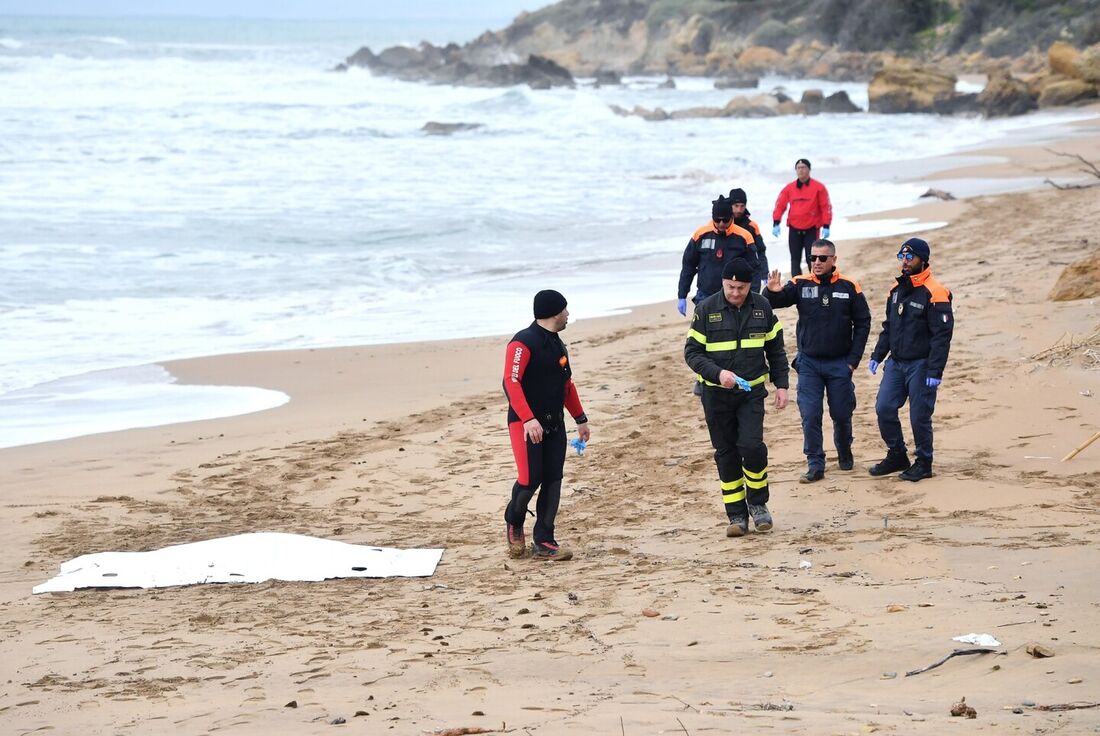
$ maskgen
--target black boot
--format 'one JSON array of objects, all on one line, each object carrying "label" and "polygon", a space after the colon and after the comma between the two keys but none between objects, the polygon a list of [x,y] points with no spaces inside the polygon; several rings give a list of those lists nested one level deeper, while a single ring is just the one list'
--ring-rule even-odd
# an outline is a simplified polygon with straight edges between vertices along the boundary
[{"label": "black boot", "polygon": [[911,467],[907,454],[900,452],[890,451],[883,460],[868,469],[871,476],[876,477],[907,470]]},{"label": "black boot", "polygon": [[841,471],[851,471],[854,466],[854,458],[850,447],[843,450],[838,449],[837,453],[838,459],[838,466]]},{"label": "black boot", "polygon": [[909,469],[901,473],[899,477],[904,480],[916,482],[924,478],[928,478],[932,476],[932,460],[918,457]]}]

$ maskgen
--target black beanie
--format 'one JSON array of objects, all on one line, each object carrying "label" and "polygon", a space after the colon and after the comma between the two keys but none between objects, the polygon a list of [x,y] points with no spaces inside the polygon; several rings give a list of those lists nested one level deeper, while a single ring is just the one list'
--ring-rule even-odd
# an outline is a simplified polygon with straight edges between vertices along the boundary
[{"label": "black beanie", "polygon": [[753,278],[753,270],[745,259],[741,258],[736,258],[725,264],[722,274],[723,279],[730,279],[742,282],[752,282]]},{"label": "black beanie", "polygon": [[747,204],[747,196],[744,190],[740,188],[735,188],[730,190],[729,195],[729,199],[731,203],[736,204],[736,203]]},{"label": "black beanie", "polygon": [[796,161],[796,167],[800,164],[805,164],[808,168],[812,169],[812,166],[809,160],[805,158],[801,158]]},{"label": "black beanie", "polygon": [[899,252],[909,251],[926,263],[930,260],[930,248],[928,243],[922,239],[914,237],[906,240],[902,245]]},{"label": "black beanie", "polygon": [[563,311],[567,307],[567,302],[564,296],[560,293],[554,290],[542,290],[535,295],[533,305],[534,317],[537,319],[543,319],[555,316]]},{"label": "black beanie", "polygon": [[732,218],[732,205],[730,201],[721,195],[717,199],[712,202],[712,219],[724,219],[728,220]]}]

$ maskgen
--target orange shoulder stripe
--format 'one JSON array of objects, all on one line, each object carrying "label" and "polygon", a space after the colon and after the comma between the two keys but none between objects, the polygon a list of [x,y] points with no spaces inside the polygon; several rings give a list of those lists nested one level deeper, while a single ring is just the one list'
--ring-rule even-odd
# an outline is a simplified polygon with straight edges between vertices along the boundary
[{"label": "orange shoulder stripe", "polygon": [[930,293],[930,303],[942,303],[951,301],[951,295],[950,291],[934,278],[930,276],[923,285]]},{"label": "orange shoulder stripe", "polygon": [[861,287],[857,280],[842,274],[838,274],[838,280],[842,280],[850,282],[853,286],[855,293],[859,294],[862,293]]},{"label": "orange shoulder stripe", "polygon": [[703,235],[709,232],[712,233],[718,233],[712,221],[698,228],[692,235],[692,240],[697,240]]},{"label": "orange shoulder stripe", "polygon": [[752,234],[747,230],[735,224],[731,224],[725,233],[728,235],[737,235],[743,239],[747,245],[751,245],[755,243],[755,240]]}]

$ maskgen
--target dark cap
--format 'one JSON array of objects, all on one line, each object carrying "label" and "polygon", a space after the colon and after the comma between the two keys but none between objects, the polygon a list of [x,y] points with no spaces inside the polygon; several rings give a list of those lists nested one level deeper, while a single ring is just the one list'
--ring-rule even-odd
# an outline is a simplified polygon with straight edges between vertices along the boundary
[{"label": "dark cap", "polygon": [[905,241],[900,248],[899,253],[909,252],[918,257],[924,262],[928,262],[930,258],[930,246],[925,240],[913,237]]},{"label": "dark cap", "polygon": [[533,305],[534,317],[537,319],[546,319],[557,315],[563,311],[567,305],[567,301],[562,294],[554,290],[542,290],[537,293],[534,298]]},{"label": "dark cap", "polygon": [[726,219],[728,220],[732,218],[732,205],[730,201],[720,194],[717,200],[712,201],[712,219]]},{"label": "dark cap", "polygon": [[723,279],[728,279],[741,282],[746,282],[751,283],[753,279],[753,270],[746,260],[742,258],[736,258],[725,264],[722,274]]},{"label": "dark cap", "polygon": [[731,203],[735,204],[739,203],[743,204],[747,204],[747,196],[744,190],[740,188],[735,188],[730,190],[729,195],[729,199]]},{"label": "dark cap", "polygon": [[800,164],[805,164],[807,167],[812,169],[812,166],[809,160],[805,158],[801,158],[796,161],[796,167]]}]

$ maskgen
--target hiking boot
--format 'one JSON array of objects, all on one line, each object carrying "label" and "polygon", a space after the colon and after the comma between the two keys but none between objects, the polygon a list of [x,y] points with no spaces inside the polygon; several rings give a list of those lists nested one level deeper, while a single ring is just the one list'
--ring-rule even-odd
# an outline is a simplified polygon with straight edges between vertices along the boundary
[{"label": "hiking boot", "polygon": [[773,526],[773,519],[766,505],[757,505],[749,504],[748,507],[757,532],[766,532],[771,530]]},{"label": "hiking boot", "polygon": [[506,522],[506,534],[509,558],[521,558],[525,556],[527,549],[525,539],[524,531],[522,526],[516,526]]},{"label": "hiking boot", "polygon": [[900,474],[898,477],[904,480],[916,482],[924,478],[933,477],[931,460],[918,457],[911,467]]},{"label": "hiking boot", "polygon": [[726,529],[726,537],[740,537],[746,535],[748,531],[748,519],[744,517],[734,517],[730,522]]},{"label": "hiking boot", "polygon": [[810,469],[799,477],[799,482],[804,484],[813,483],[822,480],[825,476],[824,471],[819,469]]},{"label": "hiking boot", "polygon": [[843,450],[838,450],[837,453],[838,466],[841,471],[851,471],[854,466],[854,460],[852,452],[850,448]]},{"label": "hiking boot", "polygon": [[907,454],[901,453],[889,452],[883,460],[868,469],[869,474],[876,477],[910,469],[910,465]]},{"label": "hiking boot", "polygon": [[534,559],[544,560],[561,561],[570,560],[573,555],[572,551],[567,547],[554,542],[537,542],[532,545],[532,555]]}]

